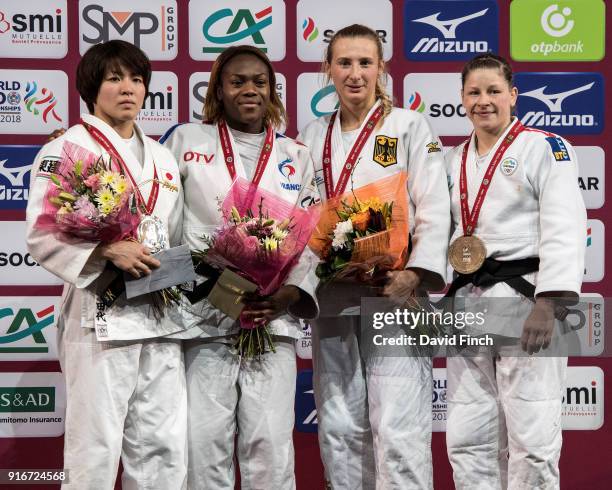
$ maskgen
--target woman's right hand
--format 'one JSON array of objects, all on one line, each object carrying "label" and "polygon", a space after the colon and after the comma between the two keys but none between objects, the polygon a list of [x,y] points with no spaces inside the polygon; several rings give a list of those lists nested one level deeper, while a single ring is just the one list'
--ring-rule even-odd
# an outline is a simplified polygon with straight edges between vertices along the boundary
[{"label": "woman's right hand", "polygon": [[152,269],[160,267],[160,262],[151,255],[147,247],[135,241],[129,240],[122,240],[122,241],[106,244],[100,246],[100,253],[102,257],[110,261],[121,270],[130,273],[133,277],[138,278],[144,275],[149,275]]}]

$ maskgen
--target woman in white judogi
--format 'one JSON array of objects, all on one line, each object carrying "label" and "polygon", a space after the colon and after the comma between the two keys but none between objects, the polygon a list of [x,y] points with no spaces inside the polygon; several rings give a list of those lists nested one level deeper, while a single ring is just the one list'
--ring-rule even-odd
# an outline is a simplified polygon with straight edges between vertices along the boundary
[{"label": "woman in white judogi", "polygon": [[[313,323],[314,390],[318,416],[320,449],[328,481],[333,489],[414,488],[432,488],[431,444],[431,408],[432,384],[431,358],[428,354],[411,349],[402,358],[363,356],[359,309],[361,297],[376,296],[375,292],[357,284],[333,284],[319,292],[321,317]],[[384,70],[382,46],[375,32],[365,26],[353,25],[337,31],[328,46],[325,64],[327,74],[334,83],[340,102],[340,109],[336,115],[322,117],[309,124],[297,137],[311,148],[321,195],[325,198],[351,191],[336,188],[343,177],[343,168],[350,166],[350,183],[355,189],[401,171],[408,172],[409,219],[412,248],[405,270],[391,272],[383,294],[401,304],[416,290],[438,290],[444,287],[447,239],[450,223],[448,194],[440,143],[425,118],[418,113],[393,107],[381,83]],[[366,137],[364,146],[357,150],[355,161],[349,161],[352,150],[361,138]],[[327,160],[331,161],[332,182],[326,181],[323,168]],[[388,142],[383,158],[375,149],[377,140]],[[375,125],[371,133],[367,128],[369,121]],[[330,153],[324,151],[329,138]]]},{"label": "woman in white judogi", "polygon": [[[568,142],[554,134],[522,126],[512,115],[518,94],[510,65],[501,57],[488,54],[478,56],[466,64],[462,73],[462,102],[474,127],[473,136],[447,154],[454,232],[451,239],[451,249],[462,240],[469,250],[482,244],[484,262],[470,280],[462,282],[456,293],[457,297],[469,298],[470,307],[485,313],[485,324],[472,334],[495,334],[498,343],[493,350],[483,349],[447,358],[448,397],[447,448],[457,489],[487,489],[559,488],[558,464],[562,442],[561,429],[562,392],[564,388],[567,358],[544,353],[538,356],[531,355],[547,348],[560,334],[559,309],[555,299],[577,300],[582,283],[586,237],[586,210],[577,184],[578,168],[575,151]],[[479,274],[486,270],[496,284],[479,284]],[[464,264],[470,265],[471,256],[461,255]],[[457,269],[463,266],[450,260]],[[520,356],[519,346],[527,353]],[[480,199],[485,187],[489,191]]]},{"label": "woman in white judogi", "polygon": [[[146,136],[134,121],[142,105],[151,74],[150,62],[139,48],[122,41],[112,41],[92,47],[83,57],[77,70],[77,88],[92,114],[82,114],[82,121],[42,148],[35,161],[27,212],[27,241],[30,254],[44,267],[65,281],[58,327],[60,363],[66,379],[67,407],[65,429],[64,467],[69,472],[69,483],[62,488],[101,490],[114,488],[120,457],[123,464],[122,488],[151,488],[173,490],[182,488],[186,480],[186,389],[180,341],[161,338],[182,329],[167,316],[157,320],[149,300],[141,298],[126,300],[122,294],[109,309],[100,308],[100,294],[113,276],[105,268],[108,262],[138,278],[160,264],[141,243],[127,241],[105,244],[58,236],[35,227],[52,174],[62,156],[63,143],[71,142],[105,158],[119,156],[136,182],[147,182],[155,176],[176,186],[160,186],[151,181],[139,188],[152,213],[167,229],[170,245],[179,245],[181,236],[182,194],[177,163],[170,152]],[[150,198],[156,186],[157,200]]]},{"label": "woman in white judogi", "polygon": [[[243,488],[295,489],[293,447],[292,440],[296,371],[294,339],[301,337],[298,320],[288,314],[309,318],[316,316],[318,309],[313,298],[316,281],[312,279],[313,256],[306,251],[283,285],[275,294],[247,306],[255,321],[268,321],[276,343],[276,352],[263,355],[261,360],[242,360],[234,348],[234,335],[239,331],[237,323],[215,308],[205,299],[185,309],[185,323],[189,330],[179,337],[193,339],[184,343],[189,402],[189,489],[234,489],[234,443],[237,430],[237,452]],[[275,75],[269,60],[259,49],[248,46],[237,46],[224,51],[213,65],[204,110],[207,123],[182,125],[172,129],[161,139],[178,159],[185,192],[183,236],[192,249],[205,249],[204,234],[210,235],[222,222],[219,206],[236,176],[255,182],[262,188],[287,201],[305,208],[319,200],[313,181],[313,168],[307,148],[272,130],[285,122],[285,111],[275,90]],[[230,143],[225,156],[221,136]],[[263,151],[267,144],[272,145],[268,158]]]}]

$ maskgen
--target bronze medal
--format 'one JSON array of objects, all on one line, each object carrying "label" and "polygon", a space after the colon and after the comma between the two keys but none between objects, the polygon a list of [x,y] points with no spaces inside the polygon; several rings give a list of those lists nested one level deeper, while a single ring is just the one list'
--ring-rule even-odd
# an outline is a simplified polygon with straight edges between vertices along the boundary
[{"label": "bronze medal", "polygon": [[462,236],[453,241],[449,247],[448,254],[449,261],[454,270],[460,274],[470,274],[475,272],[481,267],[485,260],[486,256],[486,248],[482,240],[473,235],[468,236]]}]

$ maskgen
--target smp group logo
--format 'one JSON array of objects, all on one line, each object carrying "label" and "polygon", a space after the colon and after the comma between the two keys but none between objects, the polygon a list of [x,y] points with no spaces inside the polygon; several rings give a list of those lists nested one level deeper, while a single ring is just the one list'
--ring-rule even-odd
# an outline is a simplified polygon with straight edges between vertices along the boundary
[{"label": "smp group logo", "polygon": [[2,230],[7,238],[2,240],[0,247],[0,285],[8,285],[12,286],[23,285],[60,285],[64,283],[61,279],[47,271],[42,267],[32,258],[28,252],[25,239],[26,233],[26,221],[4,221],[2,224]]},{"label": "smp group logo", "polygon": [[605,51],[605,3],[601,0],[552,0],[548,1],[520,0],[513,0],[510,6],[510,50],[512,58],[519,61],[598,61],[603,59]]},{"label": "smp group logo", "polygon": [[311,326],[308,320],[300,319],[301,333],[301,337],[296,340],[296,352],[299,358],[304,359],[312,359],[312,331]]},{"label": "smp group logo", "polygon": [[477,53],[498,52],[498,3],[492,0],[438,1],[407,0],[404,9],[404,30],[406,34],[404,46],[405,55],[408,59],[418,61],[469,60]]},{"label": "smp group logo", "polygon": [[128,5],[124,0],[104,0],[104,2],[87,0],[79,0],[79,27],[80,31],[79,48],[82,55],[93,45],[113,39],[121,39],[131,43],[142,49],[151,60],[171,60],[177,57],[177,12],[176,0],[131,0]]},{"label": "smp group logo", "polygon": [[471,125],[466,116],[465,110],[461,102],[461,77],[459,73],[411,73],[404,78],[404,107],[422,113],[427,116],[437,134],[441,136],[464,136],[471,133]]},{"label": "smp group logo", "polygon": [[[298,76],[297,85],[298,102],[297,111],[297,119],[298,131],[300,131],[311,121],[319,117],[332,113],[339,107],[339,103],[335,88],[326,78],[322,73],[303,73]],[[386,89],[388,94],[392,97],[393,87],[393,82],[392,77],[388,74],[386,82]]]},{"label": "smp group logo", "polygon": [[447,410],[447,385],[446,368],[433,368],[433,375],[432,406],[432,430],[435,432],[443,432],[446,430]]},{"label": "smp group logo", "polygon": [[0,70],[0,134],[48,134],[62,124],[68,125],[68,77],[63,71],[49,70]]},{"label": "smp group logo", "polygon": [[38,146],[22,146],[2,145],[0,148],[0,210],[26,209],[29,192],[30,173],[31,167],[36,155],[41,148]]},{"label": "smp group logo", "polygon": [[190,56],[196,60],[214,60],[226,47],[234,45],[247,44],[255,46],[265,52],[272,61],[282,60],[285,56],[285,6],[283,0],[230,0],[223,3],[222,9],[212,2],[189,2],[189,48]]},{"label": "smp group logo", "polygon": [[[203,122],[203,107],[210,78],[210,72],[194,72],[189,79],[189,91],[190,95],[189,102],[189,118],[190,122]],[[286,100],[287,96],[286,91],[286,78],[283,74],[276,72],[276,91],[284,107],[286,108]]]},{"label": "smp group logo", "polygon": [[59,312],[60,297],[18,297],[2,296],[0,300],[0,360],[9,361],[57,360],[56,333],[56,323]]},{"label": "smp group logo", "polygon": [[67,0],[62,0],[51,2],[41,2],[37,0],[21,0],[17,2],[5,2],[0,9],[0,58],[64,58],[67,53]]},{"label": "smp group logo", "polygon": [[579,174],[578,181],[582,194],[587,209],[598,209],[603,206],[605,198],[605,154],[603,148],[592,146],[574,146],[579,164]]},{"label": "smp group logo", "polygon": [[519,91],[519,98],[517,108],[518,116],[524,125],[560,134],[600,134],[604,129],[604,81],[602,75],[595,73],[517,73],[514,79]]},{"label": "smp group logo", "polygon": [[303,370],[298,373],[296,383],[295,406],[295,427],[298,432],[309,433],[316,433],[318,429],[317,412],[315,404],[312,380],[313,370]]},{"label": "smp group logo", "polygon": [[564,430],[596,430],[602,427],[604,420],[604,373],[601,368],[594,366],[572,366],[567,368],[566,386],[563,392],[562,425]]},{"label": "smp group logo", "polygon": [[[567,323],[569,327],[569,336],[561,336],[561,342],[568,346],[568,354],[572,356],[579,356],[594,357],[599,356],[603,353],[605,336],[604,332],[605,304],[603,297],[596,293],[585,293],[580,295],[580,301],[575,305],[569,307],[569,313],[567,317]],[[572,336],[577,335],[577,339]]]},{"label": "smp group logo", "polygon": [[368,19],[366,24],[376,32],[383,46],[383,57],[387,61],[391,58],[393,43],[393,14],[391,1],[385,0],[379,0],[375,2],[355,2],[351,0],[337,0],[333,2],[327,2],[319,0],[300,0],[297,5],[296,28],[298,58],[303,61],[321,62],[324,53],[334,33],[341,28],[354,23],[364,23],[364,19]]},{"label": "smp group logo", "polygon": [[65,383],[62,373],[54,372],[41,373],[0,373],[0,437],[6,438],[25,437],[58,437],[64,433],[64,424],[66,404]]},{"label": "smp group logo", "polygon": [[604,278],[605,262],[605,228],[602,221],[589,219],[587,222],[586,248],[585,259],[584,282],[599,282]]}]

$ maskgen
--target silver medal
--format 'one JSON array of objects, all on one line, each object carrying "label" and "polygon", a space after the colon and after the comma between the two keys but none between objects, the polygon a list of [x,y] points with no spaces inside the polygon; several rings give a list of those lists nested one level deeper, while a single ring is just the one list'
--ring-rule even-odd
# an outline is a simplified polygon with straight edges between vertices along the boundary
[{"label": "silver medal", "polygon": [[138,241],[149,249],[153,254],[169,247],[168,232],[163,222],[157,216],[147,215],[142,218],[137,230]]}]

